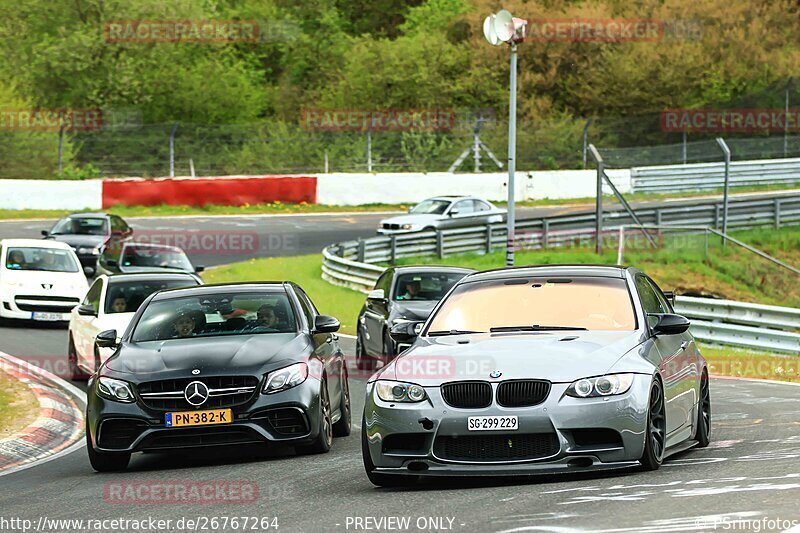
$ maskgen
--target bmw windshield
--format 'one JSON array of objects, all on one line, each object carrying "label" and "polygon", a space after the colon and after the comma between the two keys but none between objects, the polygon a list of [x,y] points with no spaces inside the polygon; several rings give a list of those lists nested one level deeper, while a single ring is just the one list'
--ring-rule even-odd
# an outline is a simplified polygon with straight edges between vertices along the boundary
[{"label": "bmw windshield", "polygon": [[512,330],[582,329],[591,330],[631,331],[637,328],[632,300],[625,280],[614,278],[590,277],[574,278],[528,278],[470,282],[458,286],[442,304],[428,328],[428,333],[461,331],[476,332],[488,332],[493,329]]},{"label": "bmw windshield", "polygon": [[297,331],[297,325],[291,305],[286,292],[253,292],[255,293],[197,295],[152,301],[144,311],[133,332],[132,342],[160,341],[196,337],[211,337],[279,333],[289,333]]},{"label": "bmw windshield", "polygon": [[443,214],[451,203],[452,202],[441,200],[425,200],[411,209],[410,214]]}]

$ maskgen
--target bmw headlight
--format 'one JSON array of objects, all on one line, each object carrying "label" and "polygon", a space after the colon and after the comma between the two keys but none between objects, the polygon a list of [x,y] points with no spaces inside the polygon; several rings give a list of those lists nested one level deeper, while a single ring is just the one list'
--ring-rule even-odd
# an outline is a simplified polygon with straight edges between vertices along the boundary
[{"label": "bmw headlight", "polygon": [[408,230],[412,229],[412,225],[410,224],[403,224],[402,227],[403,230]]},{"label": "bmw headlight", "polygon": [[266,394],[270,394],[286,390],[301,384],[308,378],[308,365],[305,363],[297,363],[272,372],[267,375],[267,379],[263,388],[262,392]]},{"label": "bmw headlight", "polygon": [[597,377],[580,379],[572,383],[568,388],[566,392],[568,396],[579,398],[596,397],[603,397],[623,394],[629,390],[634,380],[634,374],[630,373],[622,374],[610,374]]},{"label": "bmw headlight", "polygon": [[99,377],[97,384],[97,394],[102,397],[110,400],[128,403],[134,402],[135,398],[130,387],[130,384],[124,381],[119,380],[106,377]]},{"label": "bmw headlight", "polygon": [[378,397],[382,400],[388,402],[402,402],[413,403],[420,402],[427,399],[427,394],[422,386],[410,383],[380,380],[375,383],[375,390]]}]

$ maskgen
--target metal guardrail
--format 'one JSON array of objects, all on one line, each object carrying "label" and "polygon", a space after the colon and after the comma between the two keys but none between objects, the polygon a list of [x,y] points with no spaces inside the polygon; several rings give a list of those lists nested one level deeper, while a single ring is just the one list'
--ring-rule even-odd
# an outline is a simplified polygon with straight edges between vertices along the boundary
[{"label": "metal guardrail", "polygon": [[[632,192],[659,192],[721,188],[724,184],[724,163],[703,163],[646,167],[635,167],[631,169]],[[788,159],[744,161],[730,163],[730,186],[744,186],[770,184],[787,184],[800,182],[800,158]]]}]

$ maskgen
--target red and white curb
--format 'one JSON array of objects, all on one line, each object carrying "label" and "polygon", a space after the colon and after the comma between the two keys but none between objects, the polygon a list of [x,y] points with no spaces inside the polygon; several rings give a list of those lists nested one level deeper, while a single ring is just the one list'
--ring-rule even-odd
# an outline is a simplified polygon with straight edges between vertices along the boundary
[{"label": "red and white curb", "polygon": [[84,446],[84,411],[86,403],[86,395],[79,389],[66,381],[51,373],[16,357],[0,352],[0,369],[14,378],[26,384],[36,397],[39,404],[39,414],[35,421],[22,430],[6,438],[0,440],[0,476],[26,469],[70,453]]}]

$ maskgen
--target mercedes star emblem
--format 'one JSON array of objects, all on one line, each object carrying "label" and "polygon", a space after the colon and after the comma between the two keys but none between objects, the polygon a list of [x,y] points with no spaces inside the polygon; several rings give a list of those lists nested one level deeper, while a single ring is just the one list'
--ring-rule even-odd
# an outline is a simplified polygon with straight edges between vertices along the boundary
[{"label": "mercedes star emblem", "polygon": [[199,406],[206,402],[209,396],[209,391],[207,386],[203,383],[199,381],[193,381],[187,385],[184,392],[185,398],[188,403],[194,406]]},{"label": "mercedes star emblem", "polygon": [[494,371],[493,371],[489,374],[490,378],[498,378],[502,376],[502,372],[496,370]]}]

